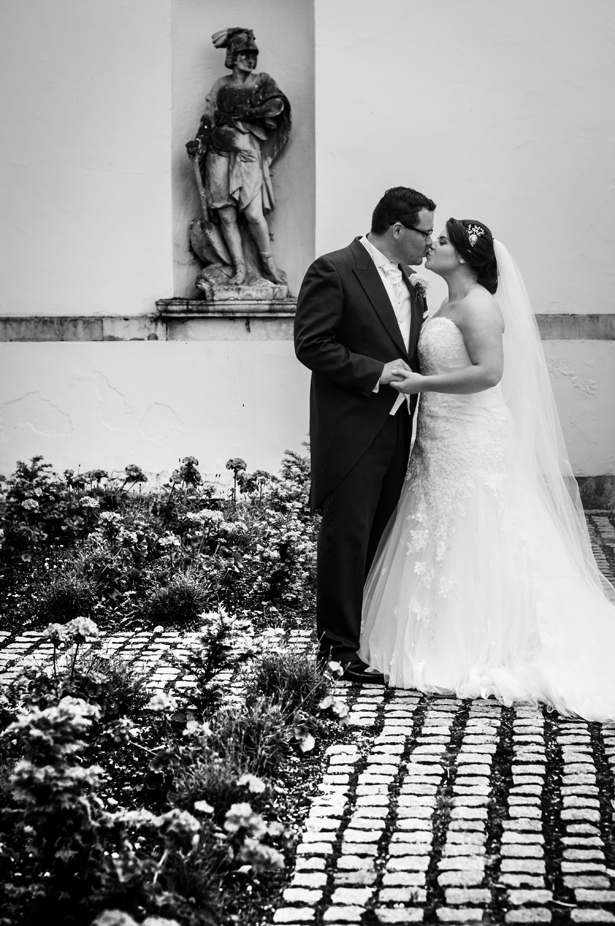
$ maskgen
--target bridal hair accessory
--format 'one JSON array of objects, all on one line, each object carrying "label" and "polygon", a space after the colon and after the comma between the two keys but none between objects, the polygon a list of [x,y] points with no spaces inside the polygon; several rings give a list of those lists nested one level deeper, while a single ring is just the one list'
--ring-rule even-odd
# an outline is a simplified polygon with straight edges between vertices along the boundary
[{"label": "bridal hair accessory", "polygon": [[481,226],[474,224],[467,226],[467,230],[470,244],[473,248],[476,243],[479,237],[485,234],[485,230]]}]

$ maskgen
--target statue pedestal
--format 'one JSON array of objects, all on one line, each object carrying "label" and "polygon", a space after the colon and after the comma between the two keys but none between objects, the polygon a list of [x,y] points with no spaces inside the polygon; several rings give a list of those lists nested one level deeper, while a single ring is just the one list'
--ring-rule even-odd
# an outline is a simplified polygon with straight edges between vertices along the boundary
[{"label": "statue pedestal", "polygon": [[[273,285],[269,288],[253,286],[216,288],[215,299],[189,299],[177,298],[156,300],[157,313],[163,317],[234,317],[239,318],[262,317],[291,317],[295,315],[296,299],[288,295],[288,288],[283,285]],[[283,291],[284,295],[276,295],[275,290]]]}]

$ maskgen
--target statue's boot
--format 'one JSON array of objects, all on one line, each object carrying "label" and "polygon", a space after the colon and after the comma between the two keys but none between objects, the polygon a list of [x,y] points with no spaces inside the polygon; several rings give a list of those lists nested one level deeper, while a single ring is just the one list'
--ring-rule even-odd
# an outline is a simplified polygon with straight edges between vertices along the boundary
[{"label": "statue's boot", "polygon": [[265,272],[267,275],[274,283],[283,284],[287,283],[286,275],[276,264],[271,252],[264,252],[260,251],[260,256]]},{"label": "statue's boot", "polygon": [[235,264],[235,272],[229,281],[229,285],[235,285],[239,286],[245,284],[247,272],[245,263],[237,261]]}]

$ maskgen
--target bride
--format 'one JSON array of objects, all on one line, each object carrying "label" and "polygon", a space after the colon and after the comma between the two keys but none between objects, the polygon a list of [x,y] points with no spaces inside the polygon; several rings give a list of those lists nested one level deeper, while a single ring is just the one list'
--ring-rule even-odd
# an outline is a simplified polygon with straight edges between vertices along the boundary
[{"label": "bride", "polygon": [[432,249],[425,266],[445,278],[450,293],[438,312],[424,321],[418,345],[422,374],[406,371],[394,387],[406,394],[421,393],[416,439],[397,511],[387,528],[365,586],[360,658],[386,675],[390,686],[473,698],[493,696],[504,703],[543,702],[561,712],[599,721],[615,720],[615,608],[604,594],[610,587],[596,566],[575,481],[567,457],[534,315],[519,270],[506,249],[480,221],[450,219]]}]

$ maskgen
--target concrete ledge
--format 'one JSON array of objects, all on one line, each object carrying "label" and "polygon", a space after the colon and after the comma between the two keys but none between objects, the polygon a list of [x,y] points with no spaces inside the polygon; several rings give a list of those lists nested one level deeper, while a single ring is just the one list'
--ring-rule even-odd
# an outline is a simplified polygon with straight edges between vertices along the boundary
[{"label": "concrete ledge", "polygon": [[[165,308],[157,314],[124,316],[0,316],[0,341],[96,341],[175,340],[199,341],[222,340],[292,340],[295,300],[284,300],[275,311],[253,302],[238,304],[232,309],[224,309],[196,300],[160,300],[157,305]],[[596,314],[592,315],[536,315],[542,340],[615,340],[615,314]]]},{"label": "concrete ledge", "polygon": [[543,340],[566,340],[570,339],[591,340],[615,340],[615,314],[591,314],[585,315],[577,314],[573,315],[559,314],[544,314],[535,316]]}]

